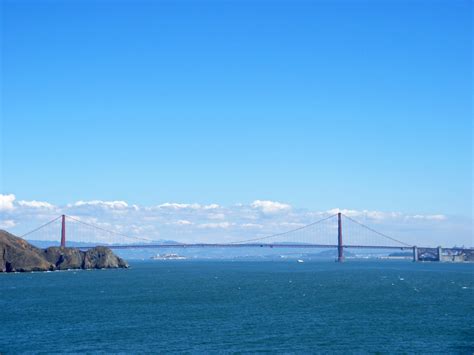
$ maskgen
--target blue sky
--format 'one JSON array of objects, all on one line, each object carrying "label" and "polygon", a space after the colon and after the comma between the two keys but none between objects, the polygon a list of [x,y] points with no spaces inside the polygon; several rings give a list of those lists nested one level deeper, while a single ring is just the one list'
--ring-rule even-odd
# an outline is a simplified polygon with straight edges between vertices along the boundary
[{"label": "blue sky", "polygon": [[129,204],[151,205],[169,202],[231,205],[237,203],[251,204],[254,200],[277,201],[299,208],[324,211],[335,208],[465,216],[472,215],[472,124],[471,1],[138,1],[3,1],[2,6],[2,125],[1,192],[23,200],[36,200],[64,206],[75,201],[125,201]]}]

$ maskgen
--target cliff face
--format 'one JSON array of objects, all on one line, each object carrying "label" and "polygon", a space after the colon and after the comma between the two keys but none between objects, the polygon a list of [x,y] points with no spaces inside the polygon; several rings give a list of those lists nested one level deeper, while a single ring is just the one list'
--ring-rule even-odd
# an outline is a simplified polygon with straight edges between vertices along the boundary
[{"label": "cliff face", "polygon": [[103,247],[96,247],[85,252],[75,248],[69,248],[51,247],[43,250],[35,247],[24,240],[13,235],[5,231],[0,230],[0,272],[11,272],[42,271],[72,269],[89,269],[112,268],[125,268],[129,266],[124,260],[116,256],[110,249]]},{"label": "cliff face", "polygon": [[87,269],[96,268],[123,268],[128,267],[128,264],[122,259],[118,257],[109,249],[105,247],[95,247],[95,248],[87,250],[84,255],[83,268]]},{"label": "cliff face", "polygon": [[128,267],[127,263],[122,259],[116,256],[110,249],[103,247],[95,247],[84,252],[76,248],[70,248],[50,247],[42,251],[44,256],[47,261],[55,265],[55,269],[61,270],[68,269],[90,269],[113,268],[124,268]]},{"label": "cliff face", "polygon": [[84,253],[77,249],[71,248],[49,247],[49,248],[42,250],[43,256],[47,261],[55,265],[55,269],[61,270],[68,269],[75,269],[82,268],[83,261],[84,257],[83,255]]}]

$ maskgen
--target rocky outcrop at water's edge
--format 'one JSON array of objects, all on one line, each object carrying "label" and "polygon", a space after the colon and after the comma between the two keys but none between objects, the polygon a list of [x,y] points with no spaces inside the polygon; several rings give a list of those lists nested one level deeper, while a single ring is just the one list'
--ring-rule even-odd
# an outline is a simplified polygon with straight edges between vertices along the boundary
[{"label": "rocky outcrop at water's edge", "polygon": [[92,269],[115,268],[127,268],[128,264],[122,259],[114,254],[109,248],[103,247],[96,247],[86,251],[82,251],[76,248],[50,247],[46,249],[37,248],[26,241],[0,229],[0,272],[14,272],[47,271],[73,269]]}]

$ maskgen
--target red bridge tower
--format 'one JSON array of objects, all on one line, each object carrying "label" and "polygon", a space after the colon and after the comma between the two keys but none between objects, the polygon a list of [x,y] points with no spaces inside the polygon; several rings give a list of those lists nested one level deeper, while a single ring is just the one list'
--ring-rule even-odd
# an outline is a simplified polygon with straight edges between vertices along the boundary
[{"label": "red bridge tower", "polygon": [[61,233],[61,247],[66,247],[66,224],[65,217],[64,213],[61,217],[62,222]]},{"label": "red bridge tower", "polygon": [[344,260],[343,249],[342,230],[342,219],[340,211],[338,214],[338,262],[343,262]]}]

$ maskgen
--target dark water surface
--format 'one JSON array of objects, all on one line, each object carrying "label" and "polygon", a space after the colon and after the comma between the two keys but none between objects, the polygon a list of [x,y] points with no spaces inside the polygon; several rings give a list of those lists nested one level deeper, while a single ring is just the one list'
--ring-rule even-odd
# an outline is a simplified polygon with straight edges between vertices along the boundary
[{"label": "dark water surface", "polygon": [[130,270],[110,270],[15,274],[0,274],[0,352],[12,353],[23,352],[217,352],[230,351],[255,352],[267,350],[277,352],[375,352],[472,353],[474,349],[474,265],[460,264],[393,262],[348,262],[342,265],[331,262],[308,262],[301,264],[295,262],[151,261],[133,263]]}]

